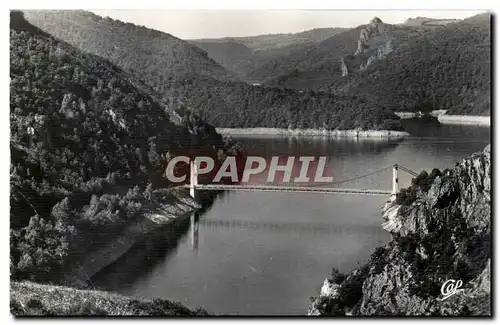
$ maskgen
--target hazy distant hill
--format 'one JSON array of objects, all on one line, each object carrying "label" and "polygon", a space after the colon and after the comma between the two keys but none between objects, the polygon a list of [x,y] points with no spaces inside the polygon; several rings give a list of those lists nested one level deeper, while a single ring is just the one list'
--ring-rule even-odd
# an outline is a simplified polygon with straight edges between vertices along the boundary
[{"label": "hazy distant hill", "polygon": [[113,19],[108,17],[104,18],[90,12],[78,10],[34,10],[25,12],[25,19],[45,31],[61,39],[90,53],[104,57],[117,64],[126,70],[133,70],[137,73],[152,78],[160,78],[168,76],[177,77],[196,75],[203,75],[221,79],[225,79],[233,75],[213,60],[209,58],[203,50],[169,34]]},{"label": "hazy distant hill", "polygon": [[215,43],[236,42],[243,44],[254,52],[270,50],[287,47],[291,45],[306,44],[315,44],[343,31],[347,30],[347,28],[318,28],[296,33],[290,33],[270,34],[242,37],[228,37],[216,39],[205,39],[193,40],[193,42]]},{"label": "hazy distant hill", "polygon": [[416,17],[414,18],[410,18],[406,20],[402,25],[413,26],[430,27],[441,26],[460,21],[460,19],[440,19],[434,18],[420,17]]},{"label": "hazy distant hill", "polygon": [[190,41],[206,51],[208,55],[227,69],[236,73],[247,80],[246,75],[260,66],[271,60],[294,52],[303,50],[347,29],[345,28],[319,28],[298,33],[278,34],[271,34],[243,37],[231,37],[216,39],[203,39]]},{"label": "hazy distant hill", "polygon": [[247,72],[253,69],[256,64],[258,64],[258,59],[247,46],[239,42],[230,40],[224,41],[209,41],[197,41],[192,43],[207,52],[208,56],[220,64],[229,71],[233,72],[243,78]]}]

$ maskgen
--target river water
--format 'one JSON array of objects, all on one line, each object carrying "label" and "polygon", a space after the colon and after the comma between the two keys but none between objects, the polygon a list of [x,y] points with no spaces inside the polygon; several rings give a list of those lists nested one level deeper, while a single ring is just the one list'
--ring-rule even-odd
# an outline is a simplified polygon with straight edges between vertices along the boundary
[{"label": "river water", "polygon": [[[383,196],[339,194],[244,192],[227,192],[215,200],[214,204],[199,216],[196,237],[188,218],[184,227],[179,227],[177,239],[163,244],[161,235],[152,243],[140,246],[93,278],[96,287],[125,294],[151,298],[159,297],[178,301],[190,307],[202,307],[213,313],[248,315],[306,315],[310,296],[318,295],[322,282],[334,266],[344,273],[364,263],[377,246],[383,245],[390,240],[390,235],[380,228],[381,220],[380,208],[388,198]],[[469,126],[441,125],[432,126],[407,121],[411,137],[403,141],[375,140],[331,140],[320,138],[238,138],[249,155],[267,156],[328,156],[327,169],[336,181],[356,177],[397,163],[415,171],[452,168],[456,162],[485,147],[490,142],[490,128]],[[348,188],[391,190],[391,168],[383,172],[338,186]],[[408,186],[412,178],[400,171],[400,186]]]}]

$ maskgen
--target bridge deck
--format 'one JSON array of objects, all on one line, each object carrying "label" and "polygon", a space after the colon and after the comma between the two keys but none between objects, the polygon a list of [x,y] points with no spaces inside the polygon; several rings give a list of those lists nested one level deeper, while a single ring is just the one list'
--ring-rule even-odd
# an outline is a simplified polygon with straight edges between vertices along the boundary
[{"label": "bridge deck", "polygon": [[[237,184],[235,185],[213,184],[197,184],[194,189],[201,190],[222,190],[245,191],[253,191],[276,192],[281,192],[324,193],[356,194],[379,195],[387,196],[392,194],[392,192],[388,190],[359,189],[339,188],[315,187],[287,186],[265,185],[241,185]],[[189,183],[184,186],[190,188]]]}]

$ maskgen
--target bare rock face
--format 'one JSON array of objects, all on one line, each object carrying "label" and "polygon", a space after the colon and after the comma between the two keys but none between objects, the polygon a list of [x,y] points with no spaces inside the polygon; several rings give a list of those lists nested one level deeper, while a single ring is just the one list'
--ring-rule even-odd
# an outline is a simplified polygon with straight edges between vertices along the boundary
[{"label": "bare rock face", "polygon": [[347,76],[349,72],[359,70],[364,70],[375,61],[383,58],[393,51],[394,47],[393,41],[394,37],[392,34],[392,25],[384,24],[380,18],[374,17],[371,21],[360,30],[360,34],[357,43],[357,50],[352,54],[341,58],[341,68],[342,76]]},{"label": "bare rock face", "polygon": [[370,22],[366,27],[361,30],[360,35],[358,42],[358,48],[354,54],[357,55],[361,53],[366,49],[370,48],[370,39],[375,36],[379,36],[383,34],[384,30],[384,24],[379,18],[375,17]]},{"label": "bare rock face", "polygon": [[[336,280],[334,290],[324,290],[322,295],[312,301],[309,310],[310,315],[458,315],[462,316],[475,315],[490,315],[490,262],[491,194],[491,166],[490,145],[482,152],[474,154],[440,176],[436,177],[428,190],[422,193],[410,204],[398,204],[396,200],[388,203],[383,208],[383,227],[393,235],[393,240],[384,247],[378,248],[365,265],[345,276],[341,282]],[[462,281],[461,291],[443,300],[442,287],[447,280]],[[327,278],[325,285],[331,286],[332,281]]]},{"label": "bare rock face", "polygon": [[343,77],[348,75],[348,69],[346,64],[345,63],[344,59],[342,57],[341,62],[341,67],[342,75]]}]

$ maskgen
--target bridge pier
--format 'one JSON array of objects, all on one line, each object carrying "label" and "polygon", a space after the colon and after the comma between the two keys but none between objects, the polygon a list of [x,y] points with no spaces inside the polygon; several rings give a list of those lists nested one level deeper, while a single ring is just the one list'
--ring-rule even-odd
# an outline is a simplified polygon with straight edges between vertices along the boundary
[{"label": "bridge pier", "polygon": [[396,163],[393,167],[392,187],[391,200],[395,200],[397,195],[399,191],[398,169],[398,165]]},{"label": "bridge pier", "polygon": [[197,199],[196,192],[196,187],[198,184],[198,174],[196,165],[194,161],[192,159],[190,162],[190,184],[189,186],[190,190],[190,194],[192,198],[196,200]]},{"label": "bridge pier", "polygon": [[194,211],[191,214],[190,218],[191,230],[191,241],[192,247],[194,251],[198,251],[199,243],[199,220],[198,213]]}]

